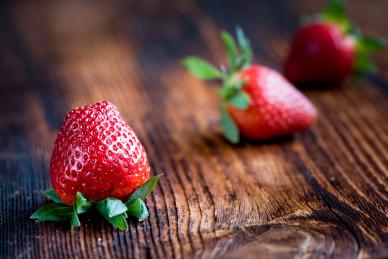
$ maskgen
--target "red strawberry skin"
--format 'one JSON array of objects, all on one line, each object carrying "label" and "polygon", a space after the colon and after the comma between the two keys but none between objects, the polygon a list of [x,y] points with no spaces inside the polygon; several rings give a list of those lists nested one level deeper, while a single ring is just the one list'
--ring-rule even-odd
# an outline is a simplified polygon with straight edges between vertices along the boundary
[{"label": "red strawberry skin", "polygon": [[242,90],[249,95],[251,101],[250,106],[246,109],[242,110],[229,105],[228,109],[232,117],[237,124],[241,134],[249,139],[258,140],[263,140],[288,135],[308,128],[315,122],[317,115],[317,111],[311,102],[281,75],[276,71],[264,66],[258,65],[254,65],[240,72],[240,77],[247,81]]},{"label": "red strawberry skin", "polygon": [[65,204],[72,206],[75,200],[77,191],[83,193],[86,198],[96,201],[111,197],[124,200],[150,178],[149,173],[150,169],[145,150],[133,131],[125,122],[114,105],[106,101],[102,101],[95,104],[89,105],[71,110],[65,118],[56,139],[50,163],[50,174],[53,188]]},{"label": "red strawberry skin", "polygon": [[345,34],[339,26],[333,23],[324,22],[307,25],[299,29],[295,35],[292,42],[290,52],[284,66],[284,72],[287,79],[296,84],[306,84],[317,83],[321,84],[342,83],[345,79],[352,71],[356,53],[356,40],[350,36]]}]

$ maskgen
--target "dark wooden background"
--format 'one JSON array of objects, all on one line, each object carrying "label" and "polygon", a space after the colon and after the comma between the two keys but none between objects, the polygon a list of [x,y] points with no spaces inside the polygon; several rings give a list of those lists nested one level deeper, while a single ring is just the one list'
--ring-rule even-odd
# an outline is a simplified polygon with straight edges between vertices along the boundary
[{"label": "dark wooden background", "polygon": [[[204,258],[231,257],[334,257],[343,258],[388,257],[388,179],[388,51],[375,56],[382,73],[378,76],[349,81],[344,87],[304,91],[319,109],[320,117],[312,129],[286,139],[265,143],[245,143],[234,147],[223,139],[218,121],[218,99],[215,87],[200,82],[184,71],[178,62],[187,54],[197,54],[214,61],[226,61],[217,33],[223,28],[230,30],[239,23],[251,38],[256,61],[280,69],[288,48],[288,40],[297,27],[300,15],[318,12],[326,1],[297,0],[245,1],[164,1],[144,0],[140,1],[11,1],[0,6],[0,254],[4,258],[52,258],[199,257]],[[151,217],[141,224],[131,220],[129,231],[121,232],[104,223],[101,219],[85,221],[80,229],[70,230],[67,224],[35,223],[28,218],[34,210],[46,202],[41,192],[49,186],[49,159],[57,131],[67,111],[73,107],[92,103],[104,99],[113,101],[141,139],[148,153],[153,170],[164,174],[159,185],[147,202]],[[369,34],[388,37],[388,1],[348,0],[349,15]]]}]

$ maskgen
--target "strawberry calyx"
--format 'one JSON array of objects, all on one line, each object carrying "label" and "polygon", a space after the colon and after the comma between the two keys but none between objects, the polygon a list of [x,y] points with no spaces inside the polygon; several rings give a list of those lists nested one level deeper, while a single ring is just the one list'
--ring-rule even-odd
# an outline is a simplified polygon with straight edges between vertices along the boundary
[{"label": "strawberry calyx", "polygon": [[223,66],[217,68],[201,58],[194,56],[187,56],[182,62],[185,68],[198,78],[204,80],[222,80],[222,85],[218,92],[221,99],[220,108],[221,122],[223,127],[224,135],[231,143],[238,143],[240,139],[239,129],[228,112],[227,106],[231,105],[238,109],[242,109],[243,110],[249,107],[251,101],[249,96],[242,90],[246,82],[242,79],[239,76],[240,71],[250,66],[253,57],[253,53],[249,41],[245,36],[243,31],[240,27],[236,27],[236,40],[228,31],[222,31],[220,35],[226,49],[229,63],[227,67]]},{"label": "strawberry calyx", "polygon": [[329,4],[322,13],[318,15],[318,19],[322,21],[333,23],[340,27],[343,32],[347,35],[351,36],[355,40],[356,44],[356,54],[355,61],[353,67],[353,71],[357,74],[374,74],[378,72],[376,65],[370,57],[370,55],[385,48],[386,44],[384,39],[380,38],[370,38],[363,35],[360,29],[359,29],[353,24],[351,22],[348,17],[343,0],[330,0]]},{"label": "strawberry calyx", "polygon": [[126,219],[130,216],[136,217],[141,222],[149,216],[148,210],[144,201],[156,186],[161,175],[158,175],[154,176],[136,190],[125,202],[111,197],[96,202],[88,200],[81,192],[77,192],[76,200],[73,207],[68,206],[62,202],[62,201],[53,189],[46,190],[44,193],[48,199],[54,201],[54,203],[48,204],[35,211],[30,218],[36,220],[37,222],[50,221],[58,222],[59,221],[70,221],[72,227],[80,227],[81,223],[78,215],[89,212],[93,207],[111,224],[121,230],[128,230]]}]

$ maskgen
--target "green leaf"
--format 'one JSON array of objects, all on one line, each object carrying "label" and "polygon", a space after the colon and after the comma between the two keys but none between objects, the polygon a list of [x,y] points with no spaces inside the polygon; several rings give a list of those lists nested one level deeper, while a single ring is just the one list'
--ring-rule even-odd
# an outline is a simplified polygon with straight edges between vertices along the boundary
[{"label": "green leaf", "polygon": [[237,81],[230,85],[230,87],[232,87],[237,90],[241,90],[246,83],[246,81],[244,80],[241,80]]},{"label": "green leaf", "polygon": [[141,202],[144,202],[139,198],[134,198],[126,202],[126,205],[128,209],[127,212],[128,215],[132,216],[136,216],[140,214],[141,212]]},{"label": "green leaf", "polygon": [[141,204],[141,213],[138,217],[139,222],[140,221],[142,221],[147,218],[148,218],[149,214],[148,210],[145,203],[143,201]]},{"label": "green leaf", "polygon": [[225,31],[222,31],[221,33],[221,37],[226,48],[228,54],[230,66],[231,66],[231,70],[234,71],[238,68],[238,62],[239,64],[238,57],[238,50],[237,45],[234,39],[231,34]]},{"label": "green leaf", "polygon": [[340,26],[344,31],[348,31],[352,26],[347,16],[346,10],[344,4],[345,3],[341,0],[331,0],[329,4],[323,12],[321,17],[325,20],[334,22]]},{"label": "green leaf", "polygon": [[126,214],[124,213],[122,214],[121,214],[111,218],[106,218],[108,222],[112,224],[114,226],[121,230],[127,230],[128,228],[127,222],[126,219]]},{"label": "green leaf", "polygon": [[104,213],[110,218],[111,218],[126,212],[127,210],[127,208],[124,203],[120,200],[113,198],[108,197],[108,198],[105,199],[98,202],[97,205],[97,209],[102,210],[104,210]]},{"label": "green leaf", "polygon": [[134,198],[132,199],[126,203],[128,209],[127,213],[129,216],[133,216],[138,218],[139,221],[143,221],[145,219],[149,216],[148,210],[144,201],[139,198]]},{"label": "green leaf", "polygon": [[238,143],[239,141],[239,131],[236,124],[235,123],[230,116],[227,110],[226,109],[224,104],[222,104],[220,109],[221,117],[221,122],[224,130],[224,134],[227,140],[228,140],[232,143]]},{"label": "green leaf", "polygon": [[349,24],[349,26],[345,32],[346,33],[350,35],[356,40],[358,41],[363,37],[362,34],[361,30],[359,28],[352,24]]},{"label": "green leaf", "polygon": [[227,101],[237,94],[243,87],[246,83],[246,81],[244,80],[242,80],[236,76],[232,76],[224,80],[223,86],[219,89],[219,93],[223,100]]},{"label": "green leaf", "polygon": [[227,86],[223,87],[219,89],[219,93],[223,100],[227,101],[228,100],[233,96],[235,95],[238,90],[234,89],[236,88],[230,87],[225,87]]},{"label": "green leaf", "polygon": [[374,38],[370,38],[362,37],[361,34],[358,38],[357,47],[357,52],[356,59],[354,65],[354,69],[356,73],[361,74],[376,74],[378,70],[375,64],[371,58],[370,58],[369,54],[380,50],[384,48],[385,47],[385,43],[383,39]]},{"label": "green leaf", "polygon": [[45,196],[56,203],[63,203],[59,196],[57,194],[53,189],[48,189],[44,191]]},{"label": "green leaf", "polygon": [[328,18],[330,18],[334,20],[341,19],[339,20],[347,18],[346,12],[343,0],[330,0],[328,5],[323,12],[323,15]]},{"label": "green leaf", "polygon": [[110,217],[114,217],[123,213],[127,211],[127,208],[124,203],[120,200],[112,198],[107,198],[107,202],[108,216]]},{"label": "green leaf", "polygon": [[377,68],[372,59],[368,57],[368,55],[364,53],[365,54],[359,54],[357,55],[354,67],[355,72],[359,74],[373,74],[377,73]]},{"label": "green leaf", "polygon": [[251,46],[249,41],[245,36],[243,30],[240,28],[242,27],[236,27],[236,29],[237,39],[241,50],[242,56],[242,62],[241,67],[245,67],[249,65],[250,65],[253,55],[253,50],[252,52]]},{"label": "green leaf", "polygon": [[71,219],[73,210],[69,207],[63,204],[53,203],[55,204],[49,204],[44,206],[33,213],[30,218],[39,221],[39,222],[44,221],[62,221],[69,220]]},{"label": "green leaf", "polygon": [[386,44],[384,39],[378,38],[372,38],[362,37],[358,42],[358,51],[360,51],[370,53],[374,52],[379,51],[385,48]]},{"label": "green leaf", "polygon": [[223,88],[232,88],[238,90],[242,89],[242,87],[246,84],[246,80],[242,79],[235,75],[234,75],[224,80]]},{"label": "green leaf", "polygon": [[78,214],[86,213],[93,205],[93,203],[85,198],[82,193],[78,192],[77,193],[75,205],[77,215]]},{"label": "green leaf", "polygon": [[245,109],[249,106],[250,102],[250,97],[245,93],[241,91],[238,91],[235,95],[228,100],[229,104],[230,104],[237,108],[238,109]]},{"label": "green leaf", "polygon": [[127,202],[135,198],[139,198],[143,200],[147,199],[146,198],[156,186],[161,175],[160,174],[154,176],[141,186],[128,198]]},{"label": "green leaf", "polygon": [[210,64],[206,61],[198,57],[193,56],[189,56],[182,61],[182,63],[185,67],[188,70],[195,76],[201,79],[207,80],[214,79],[222,79],[223,75],[221,71],[217,70],[214,66]]},{"label": "green leaf", "polygon": [[[127,230],[128,228],[128,226],[126,220],[126,213],[124,212],[118,215],[111,217],[109,216],[108,203],[106,198],[105,200],[104,200],[97,202],[96,207],[100,214],[110,223],[114,226],[121,230]],[[128,209],[126,208],[125,208],[126,210]]]},{"label": "green leaf", "polygon": [[79,219],[78,216],[77,212],[74,206],[71,219],[71,226],[74,227],[80,227],[81,224]]}]

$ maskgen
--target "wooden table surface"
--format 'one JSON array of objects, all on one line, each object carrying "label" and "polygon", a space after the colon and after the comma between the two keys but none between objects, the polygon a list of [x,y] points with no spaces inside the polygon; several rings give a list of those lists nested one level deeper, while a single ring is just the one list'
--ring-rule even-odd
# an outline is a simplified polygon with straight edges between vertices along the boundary
[{"label": "wooden table surface", "polygon": [[[0,6],[0,258],[145,258],[193,257],[198,258],[334,257],[343,258],[388,257],[388,86],[388,51],[375,56],[382,75],[350,81],[342,87],[303,90],[319,110],[319,119],[311,129],[286,139],[263,143],[245,143],[234,146],[224,140],[220,130],[216,87],[201,82],[183,70],[179,62],[187,54],[197,54],[214,61],[226,61],[218,33],[223,28],[231,30],[239,23],[251,38],[256,61],[280,70],[288,48],[288,40],[297,27],[300,15],[318,12],[326,1],[292,0],[252,1],[148,1],[46,1],[42,3],[13,1]],[[118,231],[99,219],[84,223],[80,229],[71,230],[66,223],[36,223],[28,218],[34,210],[46,202],[41,192],[49,187],[49,161],[57,131],[67,111],[73,107],[93,103],[105,99],[117,105],[123,116],[136,132],[147,150],[153,172],[164,172],[161,182],[147,201],[151,217],[142,224],[130,219],[128,232]],[[349,15],[369,34],[388,37],[388,1],[348,0]]]}]

